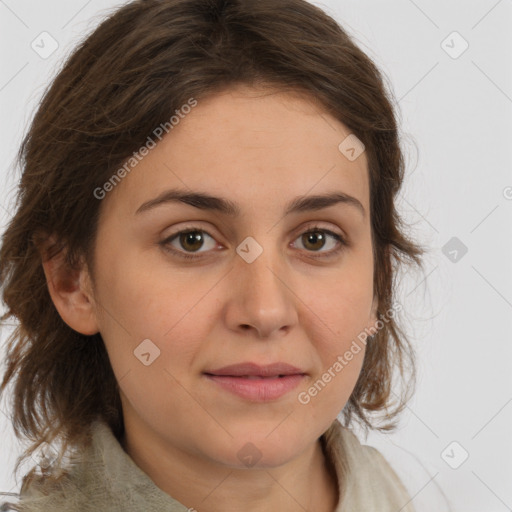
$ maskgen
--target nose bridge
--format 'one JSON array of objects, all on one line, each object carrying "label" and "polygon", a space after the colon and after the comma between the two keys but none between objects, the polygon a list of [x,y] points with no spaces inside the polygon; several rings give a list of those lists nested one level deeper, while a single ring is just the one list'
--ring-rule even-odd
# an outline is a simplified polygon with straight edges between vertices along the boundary
[{"label": "nose bridge", "polygon": [[255,260],[250,263],[246,261],[240,263],[241,271],[243,274],[243,278],[250,288],[257,292],[263,291],[275,293],[277,289],[282,287],[283,274],[282,266],[280,263],[281,256],[276,249],[270,249],[267,247]]},{"label": "nose bridge", "polygon": [[[256,298],[263,294],[267,297],[267,305],[274,301],[283,294],[283,284],[284,272],[282,263],[283,257],[279,249],[274,246],[271,241],[271,235],[265,238],[264,246],[259,244],[255,239],[250,239],[240,245],[237,251],[242,260],[238,262],[241,280],[245,286],[243,287],[250,297]],[[242,251],[249,249],[248,254]],[[245,255],[250,255],[246,259]]]},{"label": "nose bridge", "polygon": [[236,294],[235,303],[236,316],[235,320],[238,326],[243,325],[249,325],[256,329],[263,336],[268,336],[271,332],[293,324],[296,320],[296,315],[293,295],[286,283],[288,274],[284,256],[279,247],[271,242],[272,236],[267,236],[261,245],[254,239],[245,239],[236,250],[240,257],[236,262],[237,269],[234,274]]}]

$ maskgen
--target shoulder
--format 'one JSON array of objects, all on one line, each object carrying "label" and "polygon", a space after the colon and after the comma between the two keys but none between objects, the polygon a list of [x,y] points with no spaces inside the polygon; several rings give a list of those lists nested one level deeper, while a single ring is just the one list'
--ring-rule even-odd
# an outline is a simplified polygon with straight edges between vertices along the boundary
[{"label": "shoulder", "polygon": [[380,496],[398,505],[403,512],[414,512],[411,498],[404,484],[397,474],[395,470],[384,456],[378,449],[370,445],[362,444],[353,432],[343,427],[346,442],[351,448],[351,453],[352,457],[351,464],[355,475],[366,480],[370,489],[375,496]]},{"label": "shoulder", "polygon": [[[0,499],[0,512],[8,512],[17,510],[16,505],[17,505],[19,496],[17,495],[9,498],[9,501],[1,501]],[[8,493],[0,493],[0,495],[4,495]]]},{"label": "shoulder", "polygon": [[51,510],[58,512],[66,510],[81,511],[86,509],[87,500],[73,483],[68,474],[66,474],[57,480],[55,480],[38,475],[28,480],[24,478],[19,497],[19,510],[25,512],[41,512]]},{"label": "shoulder", "polygon": [[[433,510],[446,511],[452,510],[452,505],[435,479],[438,473],[425,462],[421,461],[416,455],[397,445],[387,438],[376,447],[361,443],[356,435],[349,429],[343,426],[337,421],[334,430],[338,432],[336,436],[339,450],[338,456],[341,460],[338,464],[344,467],[347,474],[347,495],[356,499],[362,499],[358,494],[364,494],[366,489],[367,500],[376,499],[380,496],[388,503],[397,503],[397,510],[404,512],[424,512]],[[364,508],[360,510],[373,510],[369,507]],[[384,510],[381,506],[374,510]]]},{"label": "shoulder", "polygon": [[127,510],[166,510],[187,511],[184,507],[156,486],[154,482],[141,470],[123,449],[107,424],[100,422],[93,425],[91,443],[76,452],[57,479],[38,476],[32,480],[24,479],[20,494],[21,512],[94,512],[101,510],[112,512],[123,512]]},{"label": "shoulder", "polygon": [[374,447],[362,444],[353,432],[336,421],[327,432],[326,440],[330,456],[333,461],[340,479],[340,510],[357,510],[363,512],[378,510],[382,512],[395,512],[399,510],[403,512],[416,512],[409,494],[401,480],[383,455]]},{"label": "shoulder", "polygon": [[411,496],[416,512],[429,512],[433,510],[441,512],[451,511],[453,506],[436,478],[440,474],[439,467],[432,460],[420,458],[417,453],[395,443],[390,436],[382,435],[373,439],[374,449],[398,477]]}]

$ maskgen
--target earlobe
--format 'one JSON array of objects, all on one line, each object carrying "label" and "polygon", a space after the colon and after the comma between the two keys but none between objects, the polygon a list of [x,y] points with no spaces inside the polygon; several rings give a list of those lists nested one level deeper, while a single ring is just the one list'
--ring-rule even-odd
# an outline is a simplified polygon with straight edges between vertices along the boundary
[{"label": "earlobe", "polygon": [[92,335],[99,332],[92,296],[88,287],[89,277],[85,264],[81,264],[80,269],[72,269],[66,261],[66,250],[62,249],[59,253],[48,259],[43,250],[42,257],[42,264],[46,279],[49,293],[56,308],[63,321],[74,330],[85,335]]}]

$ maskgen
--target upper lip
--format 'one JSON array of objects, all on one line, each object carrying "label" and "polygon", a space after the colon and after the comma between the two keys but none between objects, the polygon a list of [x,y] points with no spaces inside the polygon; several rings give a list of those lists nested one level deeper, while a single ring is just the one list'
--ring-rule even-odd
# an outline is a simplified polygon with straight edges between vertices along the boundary
[{"label": "upper lip", "polygon": [[267,365],[260,365],[250,362],[243,362],[245,363],[236,364],[227,366],[217,369],[207,371],[203,373],[214,375],[223,376],[256,376],[269,377],[281,375],[293,375],[302,374],[306,373],[294,366],[283,362],[279,362]]}]

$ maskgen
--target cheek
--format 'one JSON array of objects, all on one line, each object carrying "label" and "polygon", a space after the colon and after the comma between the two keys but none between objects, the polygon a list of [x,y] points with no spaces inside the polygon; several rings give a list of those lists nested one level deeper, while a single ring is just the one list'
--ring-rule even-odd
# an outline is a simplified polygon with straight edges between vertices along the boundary
[{"label": "cheek", "polygon": [[100,300],[104,308],[100,328],[114,373],[126,406],[135,411],[148,421],[156,424],[163,419],[175,416],[175,411],[190,408],[190,394],[186,392],[186,378],[199,347],[202,333],[198,315],[206,313],[200,299],[206,293],[202,288],[190,286],[190,280],[176,272],[169,282],[156,273],[156,269],[150,266],[144,267],[126,258],[113,270],[105,274]]},{"label": "cheek", "polygon": [[329,280],[328,285],[316,290],[314,294],[309,292],[307,301],[307,317],[310,321],[309,332],[315,332],[315,346],[321,360],[322,371],[314,378],[301,403],[308,403],[312,411],[330,411],[335,414],[343,407],[348,400],[359,377],[363,363],[366,346],[361,335],[367,327],[371,313],[373,292],[371,267],[355,265],[347,266],[333,279]]},{"label": "cheek", "polygon": [[311,321],[317,319],[317,323],[324,324],[325,334],[325,340],[342,348],[344,342],[356,336],[367,327],[371,315],[373,296],[373,274],[372,269],[361,265],[347,265],[337,273],[333,273],[320,281],[318,286],[314,287],[309,282],[305,283],[300,296],[308,298],[305,302],[310,310]]},{"label": "cheek", "polygon": [[[119,381],[130,373],[130,380],[146,379],[150,376],[153,387],[163,379],[154,375],[157,368],[165,375],[164,368],[179,367],[187,367],[183,363],[192,357],[194,347],[192,326],[190,320],[204,290],[190,283],[190,278],[178,272],[164,274],[159,266],[144,263],[144,258],[131,256],[129,250],[125,250],[125,256],[121,257],[122,250],[107,257],[108,251],[102,252],[103,260],[99,259],[97,296],[100,330],[108,352],[114,372]],[[144,362],[152,362],[147,367]]]},{"label": "cheek", "polygon": [[115,328],[122,327],[128,333],[133,342],[152,336],[161,338],[174,329],[199,300],[204,287],[199,285],[201,278],[191,279],[190,273],[181,272],[165,264],[165,259],[152,248],[150,255],[127,244],[124,249],[109,255],[105,250],[99,279],[101,283],[100,300],[109,305],[112,314],[102,314],[103,319],[107,325],[118,324]]}]

